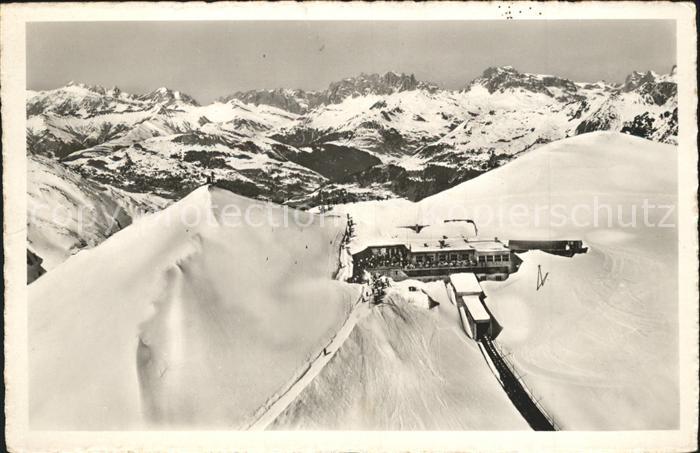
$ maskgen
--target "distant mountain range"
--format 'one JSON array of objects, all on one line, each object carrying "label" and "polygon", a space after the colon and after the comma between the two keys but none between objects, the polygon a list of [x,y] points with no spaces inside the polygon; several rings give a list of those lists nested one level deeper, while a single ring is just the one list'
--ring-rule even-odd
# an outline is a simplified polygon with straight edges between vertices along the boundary
[{"label": "distant mountain range", "polygon": [[438,90],[437,86],[429,83],[416,80],[415,75],[398,74],[394,72],[388,72],[382,75],[376,74],[361,74],[356,77],[344,79],[333,83],[324,91],[311,91],[283,89],[267,90],[254,90],[239,92],[220,98],[219,102],[228,102],[233,99],[256,105],[262,104],[276,107],[298,114],[304,114],[317,107],[332,104],[339,104],[349,97],[355,97],[371,95],[388,95],[398,92],[420,89],[428,90],[433,92]]},{"label": "distant mountain range", "polygon": [[523,73],[509,66],[489,68],[459,90],[447,90],[404,73],[364,74],[332,83],[323,92],[284,89],[237,92],[202,107],[189,95],[163,87],[143,95],[72,82],[58,89],[27,93],[27,152],[48,157],[89,179],[127,191],[153,194],[175,200],[209,180],[245,195],[301,206],[386,197],[403,197],[416,200],[448,188],[501,165],[541,145],[573,135],[600,130],[618,131],[665,143],[676,143],[678,132],[675,68],[668,74],[632,72],[623,84],[576,82],[556,76]]}]

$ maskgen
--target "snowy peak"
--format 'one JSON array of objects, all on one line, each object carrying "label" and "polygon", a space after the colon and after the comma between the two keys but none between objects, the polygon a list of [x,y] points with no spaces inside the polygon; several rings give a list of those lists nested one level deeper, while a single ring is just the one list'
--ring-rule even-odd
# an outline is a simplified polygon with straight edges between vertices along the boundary
[{"label": "snowy peak", "polygon": [[675,64],[669,74],[660,75],[652,71],[648,71],[645,73],[634,71],[627,77],[620,90],[625,93],[635,92],[644,98],[649,102],[658,105],[663,105],[670,99],[675,97],[677,93],[677,85],[675,81],[676,67]]},{"label": "snowy peak", "polygon": [[568,79],[555,76],[525,73],[520,72],[512,66],[501,66],[487,68],[481,77],[474,79],[468,86],[467,91],[479,86],[483,87],[491,94],[515,90],[524,90],[536,93],[541,93],[551,97],[566,99],[571,99],[582,94],[580,90],[598,90],[628,93],[633,92],[639,94],[649,104],[663,105],[670,99],[675,97],[677,88],[675,80],[675,65],[670,74],[661,75],[651,71],[644,72],[634,71],[628,75],[624,83],[620,85],[612,85],[604,82],[590,83],[575,83]]},{"label": "snowy peak", "polygon": [[537,93],[542,93],[549,96],[554,97],[553,88],[562,90],[569,95],[577,92],[576,84],[570,80],[554,76],[524,73],[520,72],[511,66],[489,67],[483,72],[482,76],[472,81],[469,85],[468,90],[475,86],[480,85],[487,89],[489,93],[504,92],[507,90],[520,88]]},{"label": "snowy peak", "polygon": [[[187,94],[164,87],[159,88],[145,95],[134,95],[122,92],[116,85],[108,90],[101,86],[70,81],[64,87],[33,93],[28,102],[28,108],[29,116],[42,113],[55,113],[63,115],[75,115],[79,116],[92,115],[113,112],[123,112],[126,108],[130,111],[149,109],[154,106],[167,107],[178,105],[199,106],[196,100]],[[120,104],[126,105],[120,108]]]},{"label": "snowy peak", "polygon": [[105,88],[99,85],[89,85],[82,83],[78,83],[74,81],[70,81],[65,85],[64,89],[76,88],[85,90],[90,91],[97,94],[103,95],[107,94]]},{"label": "snowy peak", "polygon": [[89,85],[72,81],[62,87],[44,91],[32,92],[27,101],[27,117],[43,114],[50,114],[86,118],[101,114],[130,111],[139,111],[147,108],[131,95],[122,92],[117,87],[107,90],[99,85]]},{"label": "snowy peak", "polygon": [[179,103],[195,106],[199,106],[196,100],[190,96],[179,91],[174,91],[165,87],[161,87],[151,92],[138,98],[143,101],[155,103],[161,105],[169,105]]}]

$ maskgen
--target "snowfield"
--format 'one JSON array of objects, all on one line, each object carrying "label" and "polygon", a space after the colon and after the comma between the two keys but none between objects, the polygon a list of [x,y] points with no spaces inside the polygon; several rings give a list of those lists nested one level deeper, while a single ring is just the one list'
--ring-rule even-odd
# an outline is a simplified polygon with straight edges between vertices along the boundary
[{"label": "snowfield", "polygon": [[[660,250],[649,253],[640,243],[628,238],[606,238],[602,242],[592,244],[593,250],[588,255],[571,259],[535,252],[525,253],[522,268],[505,284],[486,282],[487,304],[504,328],[497,341],[511,354],[510,359],[548,412],[563,429],[594,430],[677,429],[679,423],[678,344],[676,264],[671,253]],[[549,274],[544,286],[537,292],[535,286],[538,265]],[[663,241],[672,247],[672,241]]]},{"label": "snowfield", "polygon": [[[293,223],[284,226],[282,209],[232,194],[223,190],[203,187],[159,213],[142,218],[93,249],[82,251],[29,286],[29,359],[30,423],[33,428],[88,430],[196,427],[238,429],[253,421],[253,417],[336,334],[360,293],[360,287],[333,280],[344,222],[322,224],[319,216],[296,211],[304,227]],[[255,224],[272,219],[278,226],[251,226],[224,222],[232,207],[244,211],[251,206]]]},{"label": "snowfield", "polygon": [[[481,237],[506,239],[583,239],[589,248],[588,254],[566,258],[535,252],[520,254],[524,262],[520,270],[504,282],[485,282],[486,303],[504,329],[496,341],[512,354],[509,358],[559,426],[568,429],[670,429],[678,426],[678,318],[676,198],[676,155],[674,147],[616,133],[596,132],[547,144],[498,169],[414,204],[399,200],[351,204],[337,207],[335,213],[350,213],[357,222],[358,238],[353,247],[360,250],[365,242],[383,238],[397,226],[417,223],[439,225],[448,218],[474,218]],[[538,265],[549,275],[543,289],[535,290]],[[465,225],[464,235],[474,235],[470,225]],[[643,205],[653,206],[644,217]],[[636,208],[637,226],[631,225]]]}]

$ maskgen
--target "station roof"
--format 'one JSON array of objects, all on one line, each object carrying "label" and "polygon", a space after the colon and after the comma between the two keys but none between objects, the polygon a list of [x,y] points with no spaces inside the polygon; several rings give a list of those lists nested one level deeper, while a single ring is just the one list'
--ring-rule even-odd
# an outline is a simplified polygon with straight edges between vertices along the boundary
[{"label": "station roof", "polygon": [[461,295],[465,294],[476,295],[480,295],[483,291],[479,282],[474,273],[458,273],[449,275],[449,279],[454,288],[456,293]]},{"label": "station roof", "polygon": [[463,238],[432,238],[428,239],[412,238],[407,240],[395,238],[389,238],[385,239],[380,239],[362,244],[365,246],[362,250],[368,247],[389,247],[393,246],[404,245],[409,248],[412,252],[435,253],[444,253],[470,251],[489,252],[506,252],[509,250],[502,242],[495,240],[467,240]]},{"label": "station roof", "polygon": [[476,250],[482,252],[500,252],[509,250],[501,241],[495,240],[473,240],[468,243]]},{"label": "station roof", "polygon": [[354,255],[368,248],[385,247],[404,245],[413,252],[434,253],[443,253],[473,251],[491,252],[508,251],[507,247],[495,238],[482,239],[474,235],[472,226],[463,222],[436,222],[430,225],[414,225],[421,228],[413,229],[411,225],[393,226],[366,236],[360,234],[358,238],[352,242],[351,251]]},{"label": "station roof", "polygon": [[444,245],[441,245],[440,239],[433,239],[429,241],[423,241],[417,240],[411,241],[408,245],[412,252],[427,252],[444,253],[465,251],[469,250],[473,250],[473,247],[466,241],[460,238],[452,238],[448,239],[442,239]]},{"label": "station roof", "polygon": [[476,321],[489,321],[490,317],[484,306],[482,302],[478,296],[463,296],[462,300],[467,310],[472,318]]}]

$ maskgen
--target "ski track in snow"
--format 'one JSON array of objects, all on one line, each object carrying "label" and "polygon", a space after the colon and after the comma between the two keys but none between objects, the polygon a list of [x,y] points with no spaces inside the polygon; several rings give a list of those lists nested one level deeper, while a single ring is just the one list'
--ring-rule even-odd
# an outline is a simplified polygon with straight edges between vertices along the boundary
[{"label": "ski track in snow", "polygon": [[289,406],[320,373],[333,358],[338,350],[349,337],[358,322],[368,314],[370,310],[369,300],[364,300],[364,294],[357,302],[345,322],[336,335],[331,341],[308,366],[300,377],[295,379],[284,393],[272,402],[264,406],[263,413],[246,429],[256,431],[265,430],[281,414],[286,410]]}]

